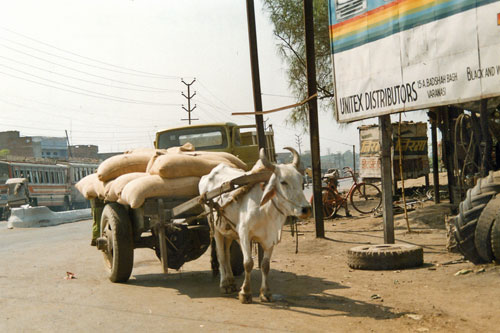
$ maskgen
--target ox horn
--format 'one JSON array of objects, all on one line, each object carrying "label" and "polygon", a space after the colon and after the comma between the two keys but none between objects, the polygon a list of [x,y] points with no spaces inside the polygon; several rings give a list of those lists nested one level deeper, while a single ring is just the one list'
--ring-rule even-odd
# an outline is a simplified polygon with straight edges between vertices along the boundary
[{"label": "ox horn", "polygon": [[292,164],[296,167],[295,168],[299,170],[300,168],[300,156],[296,150],[294,148],[290,147],[284,147],[284,149],[289,150],[293,155],[293,160]]},{"label": "ox horn", "polygon": [[268,159],[265,153],[265,149],[263,148],[261,148],[259,153],[260,161],[261,159],[263,166],[272,171],[274,171],[275,167]]}]

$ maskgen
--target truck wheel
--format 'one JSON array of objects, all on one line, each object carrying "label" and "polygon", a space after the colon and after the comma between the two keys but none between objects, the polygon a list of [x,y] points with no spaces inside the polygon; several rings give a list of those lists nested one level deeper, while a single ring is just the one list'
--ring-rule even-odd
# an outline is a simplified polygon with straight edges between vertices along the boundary
[{"label": "truck wheel", "polygon": [[494,261],[498,264],[500,264],[500,214],[497,214],[493,223],[493,225],[491,231],[491,246],[494,258]]},{"label": "truck wheel", "polygon": [[[482,258],[478,252],[475,237],[479,219],[488,202],[500,192],[500,171],[492,172],[486,177],[479,179],[475,186],[467,191],[465,200],[460,203],[459,208],[459,213],[454,220],[455,230],[454,234],[457,241],[457,246],[459,250],[464,256],[468,260],[475,264],[480,264],[488,261]],[[483,226],[478,234],[483,235],[485,226]]]},{"label": "truck wheel", "polygon": [[475,246],[479,255],[484,261],[489,262],[493,262],[494,256],[492,251],[491,240],[491,236],[492,226],[495,221],[495,217],[500,213],[500,195],[495,198],[490,200],[479,217],[475,232]]},{"label": "truck wheel", "polygon": [[108,271],[109,279],[113,282],[126,282],[129,278],[131,274],[133,266],[133,251],[134,249],[131,222],[129,217],[125,208],[119,204],[115,203],[110,203],[105,206],[102,213],[101,222],[101,237],[106,239],[107,245],[103,251],[104,261]]},{"label": "truck wheel", "polygon": [[423,265],[423,249],[419,246],[403,244],[381,244],[377,245],[358,246],[348,250],[348,266],[355,269],[372,270],[389,270],[415,267]]}]

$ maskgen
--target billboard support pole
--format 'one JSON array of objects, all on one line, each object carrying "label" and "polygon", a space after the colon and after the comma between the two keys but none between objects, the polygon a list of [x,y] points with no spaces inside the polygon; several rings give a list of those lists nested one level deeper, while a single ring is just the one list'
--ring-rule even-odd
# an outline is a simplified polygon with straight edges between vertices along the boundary
[{"label": "billboard support pole", "polygon": [[[439,184],[438,156],[437,130],[436,125],[437,120],[438,119],[433,119],[429,115],[431,126],[432,150],[432,157],[433,177],[434,201],[436,204],[440,203]],[[432,112],[435,118],[437,118],[438,114],[434,108],[431,112]]]},{"label": "billboard support pole", "polygon": [[[322,205],[321,178],[321,166],[320,157],[319,134],[318,120],[317,99],[315,98],[308,101],[309,113],[309,123],[313,180],[313,194],[314,206],[313,204],[316,232],[316,238],[325,238]],[[314,31],[313,8],[313,0],[304,0],[303,3],[305,26],[306,65],[307,75],[307,80],[308,96],[312,96],[317,93],[316,69],[315,64]]]},{"label": "billboard support pole", "polygon": [[394,244],[395,241],[394,232],[393,203],[392,184],[391,145],[391,136],[392,128],[390,115],[379,116],[379,131],[381,167],[382,189],[382,205],[383,211],[384,233],[384,243],[389,244]]},{"label": "billboard support pole", "polygon": [[480,113],[481,137],[482,139],[481,146],[483,146],[483,153],[481,167],[481,176],[486,177],[491,169],[492,145],[492,141],[491,136],[489,130],[488,122],[487,99],[482,99],[480,103]]}]

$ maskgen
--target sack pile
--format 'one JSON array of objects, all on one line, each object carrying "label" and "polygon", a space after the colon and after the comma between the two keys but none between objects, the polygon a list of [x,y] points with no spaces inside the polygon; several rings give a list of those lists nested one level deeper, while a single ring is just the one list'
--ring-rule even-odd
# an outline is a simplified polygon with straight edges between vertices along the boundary
[{"label": "sack pile", "polygon": [[247,170],[247,165],[238,158],[231,154],[223,152],[195,152],[192,144],[188,143],[180,147],[174,147],[167,149],[138,149],[126,152],[120,155],[116,155],[107,159],[99,165],[97,172],[82,179],[74,186],[88,199],[98,198],[110,202],[118,202],[124,205],[128,205],[132,208],[137,208],[143,205],[145,199],[153,197],[192,197],[198,195],[198,184],[201,177],[207,174],[220,163],[224,163],[232,167]]}]

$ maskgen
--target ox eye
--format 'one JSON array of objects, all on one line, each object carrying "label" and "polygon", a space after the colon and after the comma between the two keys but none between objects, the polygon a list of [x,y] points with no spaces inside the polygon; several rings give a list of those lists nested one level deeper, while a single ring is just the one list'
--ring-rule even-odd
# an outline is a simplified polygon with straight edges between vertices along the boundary
[{"label": "ox eye", "polygon": [[281,181],[281,185],[287,186],[289,184],[285,181]]}]

